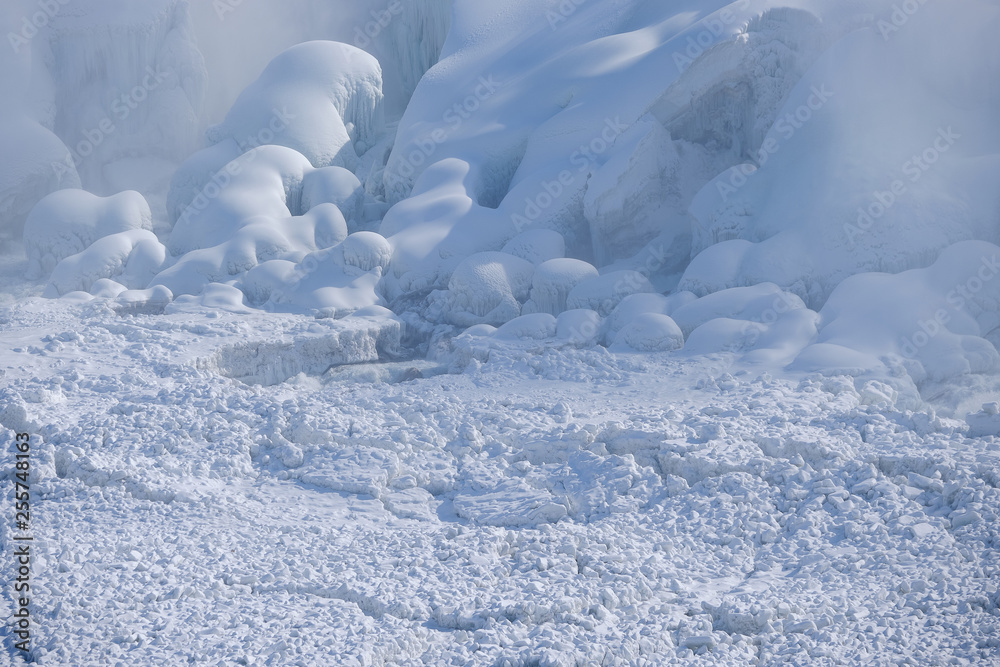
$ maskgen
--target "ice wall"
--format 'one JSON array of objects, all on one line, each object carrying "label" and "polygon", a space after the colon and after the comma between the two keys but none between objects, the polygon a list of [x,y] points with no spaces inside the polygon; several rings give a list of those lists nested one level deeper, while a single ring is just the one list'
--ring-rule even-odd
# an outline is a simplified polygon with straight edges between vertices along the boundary
[{"label": "ice wall", "polygon": [[99,194],[107,194],[133,186],[148,192],[169,175],[173,166],[193,150],[198,140],[199,116],[205,88],[205,69],[194,41],[186,0],[77,0],[65,4],[48,25],[44,39],[35,41],[52,78],[55,95],[55,132],[70,147],[66,162],[79,170],[83,186]]}]

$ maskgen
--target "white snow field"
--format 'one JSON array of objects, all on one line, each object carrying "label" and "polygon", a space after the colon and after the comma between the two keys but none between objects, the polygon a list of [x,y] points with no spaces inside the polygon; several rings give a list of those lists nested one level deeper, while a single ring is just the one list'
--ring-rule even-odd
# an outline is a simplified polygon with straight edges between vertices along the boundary
[{"label": "white snow field", "polygon": [[[224,0],[9,0],[0,14],[0,291],[1,665],[750,665],[1000,664],[1000,59],[1000,7],[995,0],[673,0],[292,0],[271,4]],[[28,484],[31,519],[15,514]],[[17,445],[30,436],[29,474]]]}]

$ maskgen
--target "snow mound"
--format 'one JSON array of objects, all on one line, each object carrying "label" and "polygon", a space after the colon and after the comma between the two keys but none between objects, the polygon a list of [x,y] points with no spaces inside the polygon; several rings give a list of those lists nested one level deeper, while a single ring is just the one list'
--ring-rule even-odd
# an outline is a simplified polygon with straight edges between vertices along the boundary
[{"label": "snow mound", "polygon": [[43,199],[34,207],[25,223],[24,237],[25,249],[29,262],[29,273],[36,277],[50,274],[59,262],[86,249],[98,239],[121,232],[152,229],[152,214],[144,198],[138,192],[130,191],[103,198],[82,190],[68,189],[54,192]]},{"label": "snow mound", "polygon": [[555,317],[546,313],[536,313],[518,317],[499,327],[493,335],[494,338],[502,340],[542,340],[555,337],[557,330],[557,321]]},{"label": "snow mound", "polygon": [[[793,361],[805,348],[816,340],[820,318],[816,312],[804,307],[778,315],[776,320],[771,318],[751,320],[724,317],[712,319],[694,329],[686,339],[685,350],[691,354],[737,353],[743,361],[751,363],[764,363],[776,368],[784,367]],[[869,365],[839,364],[830,368],[848,374],[854,373],[863,374],[869,369]]]},{"label": "snow mound", "polygon": [[[288,147],[305,156],[313,167],[340,166],[352,171],[359,166],[358,157],[372,147],[384,130],[381,73],[378,63],[373,57],[355,47],[334,42],[315,41],[297,45],[280,54],[269,64],[258,80],[245,89],[222,123],[209,129],[206,135],[210,146],[189,157],[173,175],[167,201],[168,215],[172,222],[177,221],[192,204],[197,205],[206,188],[225,187],[232,175],[223,170],[238,158],[263,145],[278,145]],[[337,171],[314,176],[309,191],[313,204],[329,199],[328,203],[345,204],[342,210],[349,221],[355,221],[358,215],[356,186]]]},{"label": "snow mound", "polygon": [[678,350],[684,346],[684,339],[683,334],[673,319],[664,314],[651,312],[638,315],[618,333],[610,350],[615,351],[631,350],[641,352],[664,352]]},{"label": "snow mound", "polygon": [[301,201],[302,185],[305,175],[312,167],[306,158],[292,149],[269,145],[254,149],[227,164],[222,171],[227,177],[223,187],[210,182],[178,220],[173,229],[167,245],[174,255],[182,255],[193,250],[215,246],[234,238],[241,228],[255,220],[288,218],[301,213]]},{"label": "snow mound", "polygon": [[535,269],[531,263],[518,257],[500,252],[484,252],[472,255],[461,262],[452,275],[446,292],[437,292],[431,295],[435,307],[442,310],[441,318],[449,323],[466,327],[479,324],[501,325],[521,315],[521,303],[527,299]]},{"label": "snow mound", "polygon": [[678,308],[689,303],[695,299],[694,295],[687,292],[679,292],[668,297],[660,294],[647,293],[635,294],[625,297],[615,308],[605,322],[603,336],[605,343],[609,345],[614,342],[620,331],[640,315],[650,313],[670,315]]},{"label": "snow mound", "polygon": [[233,174],[217,174],[227,165],[238,158],[244,153],[235,140],[229,139],[199,151],[187,158],[173,174],[166,200],[168,219],[172,225],[182,216],[187,208],[197,201],[196,206],[206,206],[207,197],[199,197],[210,182],[214,182],[217,188],[225,187]]},{"label": "snow mound", "polygon": [[[363,200],[354,174],[336,167],[315,169],[305,157],[287,146],[267,145],[253,149],[226,165],[183,212],[172,231],[167,245],[177,260],[158,274],[150,284],[167,287],[173,295],[195,297],[224,283],[244,296],[246,305],[341,317],[361,308],[383,304],[376,288],[390,262],[393,250],[385,238],[371,231],[351,233],[340,206],[356,216]],[[217,183],[219,173],[226,176],[222,184]]]},{"label": "snow mound", "polygon": [[566,306],[569,310],[582,308],[594,310],[604,317],[608,316],[623,299],[633,294],[642,293],[656,293],[655,289],[641,272],[631,270],[625,270],[612,272],[585,280],[576,285],[569,293],[566,300]]},{"label": "snow mound", "polygon": [[556,258],[540,263],[533,276],[529,301],[525,303],[522,312],[526,313],[543,312],[556,315],[566,310],[568,296],[575,287],[584,281],[599,277],[599,271],[589,263],[569,258]]},{"label": "snow mound", "polygon": [[68,150],[54,133],[24,115],[0,115],[0,154],[3,158],[0,162],[0,236],[17,238],[21,236],[25,221],[35,205],[47,195],[55,191],[68,188],[78,188],[82,185],[74,165],[64,166]]},{"label": "snow mound", "polygon": [[358,156],[367,152],[383,129],[382,72],[377,60],[358,48],[337,42],[313,41],[294,46],[273,59],[258,79],[241,94],[224,121],[207,132],[208,140],[214,144],[231,138],[248,149],[261,144],[276,144],[291,148],[306,156],[315,167],[340,166],[352,169],[357,166]]},{"label": "snow mound", "polygon": [[837,350],[848,350],[867,356],[872,366],[903,367],[918,385],[930,381],[940,381],[971,373],[993,373],[1000,369],[1000,356],[994,344],[1000,342],[1000,247],[982,241],[968,241],[951,246],[929,267],[896,274],[860,274],[843,281],[835,290],[820,313],[822,322],[816,344],[806,349],[793,365],[797,369],[808,370],[836,365]]},{"label": "snow mound", "polygon": [[729,289],[706,296],[679,307],[671,314],[686,336],[705,323],[718,318],[724,318],[768,324],[773,323],[782,315],[793,310],[802,309],[806,306],[799,297],[781,290],[777,285],[766,283],[749,287]]},{"label": "snow mound", "polygon": [[[101,237],[82,252],[63,259],[52,273],[46,296],[53,297],[61,296],[73,291],[91,291],[97,281],[112,280],[125,289],[144,289],[159,272],[167,260],[166,249],[152,232],[141,228]],[[103,282],[98,288],[102,294],[106,294],[109,286]]]},{"label": "snow mound", "polygon": [[[856,30],[836,40],[808,68],[786,97],[761,140],[748,143],[742,163],[721,172],[695,198],[689,210],[694,217],[694,252],[699,253],[685,272],[680,287],[701,295],[731,287],[771,282],[800,296],[812,309],[820,309],[834,289],[848,276],[869,272],[895,273],[927,266],[948,245],[971,239],[1000,242],[995,221],[999,203],[994,191],[979,184],[1000,178],[995,132],[985,131],[982,119],[996,112],[996,96],[971,83],[988,75],[991,59],[963,58],[973,48],[988,52],[999,17],[975,1],[962,6],[983,23],[974,29],[955,19],[955,9],[926,6],[891,40],[882,29]],[[930,41],[949,44],[947,60],[934,60],[922,46]],[[957,110],[950,103],[956,99],[966,100]],[[954,71],[966,72],[957,81]],[[758,91],[758,80],[748,90]]]},{"label": "snow mound", "polygon": [[378,271],[379,275],[386,269],[391,258],[392,250],[387,240],[378,234],[373,232],[362,231],[350,235],[336,249],[342,259],[342,263],[345,268],[352,267],[360,272]]},{"label": "snow mound", "polygon": [[308,211],[321,204],[333,204],[339,209],[350,227],[355,227],[364,219],[365,193],[362,184],[353,173],[341,167],[331,166],[307,173],[303,181],[301,203],[302,210]]}]

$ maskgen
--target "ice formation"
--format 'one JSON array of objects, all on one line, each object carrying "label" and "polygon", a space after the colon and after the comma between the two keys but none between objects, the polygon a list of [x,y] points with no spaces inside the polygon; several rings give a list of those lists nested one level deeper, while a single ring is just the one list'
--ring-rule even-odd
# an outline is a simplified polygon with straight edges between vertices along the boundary
[{"label": "ice formation", "polygon": [[79,253],[63,259],[55,268],[51,275],[48,296],[64,295],[74,291],[91,292],[95,284],[102,295],[109,289],[114,290],[112,282],[121,287],[121,291],[128,289],[144,289],[160,271],[167,258],[166,250],[153,233],[145,229],[135,229],[102,237]]},{"label": "ice formation", "polygon": [[[350,41],[302,43],[280,54],[192,155],[204,80],[182,0],[69,1],[14,62],[0,49],[0,233],[4,233],[0,304],[0,457],[13,470],[15,433],[31,432],[31,490],[45,501],[33,520],[34,664],[749,664],[994,663],[997,657],[1000,388],[1000,135],[997,131],[1000,11],[995,0],[845,0],[617,0],[610,2],[503,0],[290,0],[269,4],[226,0],[191,5],[220,34],[270,11],[296,26],[260,24],[268,47],[247,38],[259,58],[310,38]],[[112,133],[101,130],[108,106],[140,88],[147,96]],[[234,82],[209,80],[215,104],[261,72],[257,61]],[[0,18],[16,20],[50,0],[8,0]],[[79,171],[71,153],[100,135],[105,135]],[[200,47],[238,61],[242,52],[223,40]]]},{"label": "ice formation", "polygon": [[598,277],[598,270],[589,263],[570,258],[554,258],[539,264],[533,275],[529,301],[524,304],[523,312],[528,313],[540,312],[558,315],[567,308],[567,299],[574,288],[584,281]]},{"label": "ice formation", "polygon": [[275,145],[288,147],[303,155],[317,168],[336,166],[353,170],[358,167],[358,157],[368,151],[383,131],[384,117],[381,67],[372,56],[350,45],[323,41],[314,41],[292,47],[275,58],[256,81],[243,92],[223,122],[209,129],[206,135],[210,146],[190,157],[174,174],[168,198],[168,209],[172,221],[179,219],[195,199],[231,161],[260,146]]},{"label": "ice formation", "polygon": [[535,267],[526,260],[507,253],[490,252],[471,255],[460,263],[452,275],[446,292],[436,294],[437,300],[436,306],[441,309],[443,318],[450,323],[462,326],[470,326],[480,324],[501,325],[519,316],[522,303],[527,300]]},{"label": "ice formation", "polygon": [[294,46],[275,58],[256,81],[243,92],[221,125],[208,129],[207,138],[212,145],[232,138],[245,149],[262,144],[278,144],[294,149],[306,156],[315,167],[338,166],[355,168],[358,156],[369,149],[383,129],[384,118],[381,68],[375,58],[352,46],[335,42],[315,41]]},{"label": "ice formation", "polygon": [[664,314],[651,312],[641,314],[632,319],[616,336],[611,349],[622,349],[643,352],[667,352],[677,350],[683,347],[684,341],[682,332],[675,322],[668,316]]},{"label": "ice formation", "polygon": [[152,214],[143,196],[133,190],[105,198],[99,197],[83,190],[67,189],[52,193],[35,206],[25,224],[24,241],[30,270],[37,278],[49,275],[59,262],[86,249],[98,239],[121,232],[152,229]]},{"label": "ice formation", "polygon": [[[353,46],[327,41],[303,42],[277,55],[207,136],[209,144],[177,169],[166,202],[170,233],[159,235],[170,253],[162,257],[149,238],[86,239],[40,266],[47,273],[66,260],[53,282],[54,291],[110,291],[163,286],[176,298],[243,294],[243,307],[342,315],[373,305],[387,306],[413,326],[411,342],[421,351],[470,327],[545,321],[546,337],[618,348],[660,350],[677,346],[676,323],[688,354],[734,352],[743,360],[796,369],[848,368],[869,374],[895,368],[889,344],[842,339],[834,322],[850,322],[865,308],[840,296],[866,274],[929,270],[964,242],[1000,243],[996,221],[1000,204],[989,184],[1000,174],[996,136],[986,121],[998,105],[996,90],[975,85],[1000,58],[969,58],[976,48],[987,54],[996,13],[977,0],[962,0],[967,23],[941,8],[922,7],[899,28],[888,0],[867,7],[771,2],[686,2],[668,8],[634,0],[619,11],[607,6],[576,6],[565,14],[513,0],[495,5],[428,0],[360,13]],[[157,59],[169,41],[173,72],[188,72],[178,84],[192,104],[199,96],[198,57],[190,53],[185,10],[174,1],[149,0],[94,31],[92,37],[116,44],[138,24],[158,35],[141,55],[122,52],[131,66]],[[948,352],[899,362],[917,383],[991,370],[995,328],[978,321]],[[51,31],[60,54],[89,52],[72,40],[73,30],[102,25],[89,5]],[[956,47],[939,63],[922,48],[939,23],[948,25],[939,38]],[[406,100],[399,124],[385,125],[387,70],[394,100]],[[89,95],[60,83],[70,69],[57,67],[53,78],[61,95]],[[107,80],[123,81],[133,74],[105,66]]]},{"label": "ice formation", "polygon": [[45,32],[46,63],[55,92],[55,131],[70,149],[61,159],[66,168],[78,168],[84,186],[102,195],[130,187],[160,188],[156,179],[169,178],[170,171],[196,147],[200,112],[206,84],[203,60],[194,42],[187,1],[180,0],[77,0],[55,13]]}]

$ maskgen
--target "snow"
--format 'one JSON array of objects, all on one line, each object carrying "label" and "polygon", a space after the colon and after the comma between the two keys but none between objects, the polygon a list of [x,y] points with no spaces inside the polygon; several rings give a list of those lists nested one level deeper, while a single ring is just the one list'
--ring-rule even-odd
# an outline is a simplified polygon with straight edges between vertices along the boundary
[{"label": "snow", "polygon": [[515,318],[498,328],[492,337],[503,339],[541,339],[550,338],[556,335],[557,327],[557,319],[548,313],[535,313]]},{"label": "snow", "polygon": [[519,234],[512,239],[503,247],[502,252],[516,256],[529,261],[536,266],[548,261],[565,257],[565,242],[561,235],[551,230],[539,229],[533,229]]},{"label": "snow", "polygon": [[68,189],[51,193],[35,206],[25,223],[24,236],[25,249],[29,263],[29,270],[35,277],[42,277],[51,273],[59,262],[86,249],[97,240],[116,233],[132,230],[152,230],[152,215],[145,199],[138,192],[130,191],[103,198],[80,189]]},{"label": "snow", "polygon": [[[901,365],[917,384],[968,374],[995,373],[1000,367],[1000,355],[987,338],[996,338],[1000,322],[1000,283],[994,280],[1000,273],[1000,248],[990,243],[970,241],[950,246],[931,267],[894,274],[860,274],[841,282],[820,313],[822,319],[817,344],[838,346],[873,356],[889,366]],[[808,348],[801,366],[812,366]]]},{"label": "snow", "polygon": [[616,306],[607,319],[604,334],[605,343],[609,344],[613,342],[620,331],[640,315],[651,313],[666,315],[672,314],[674,310],[694,300],[694,296],[689,293],[680,292],[667,297],[659,294],[649,293],[634,294],[626,297]]},{"label": "snow", "polygon": [[634,294],[643,293],[655,293],[655,289],[649,282],[647,278],[637,271],[623,270],[608,273],[581,281],[570,290],[565,302],[568,309],[588,308],[596,311],[603,316],[609,315],[619,304],[623,299]]},{"label": "snow", "polygon": [[466,327],[481,324],[499,326],[517,317],[521,311],[521,303],[527,299],[535,267],[526,260],[509,254],[498,252],[472,254],[461,262],[452,275],[446,292],[438,292],[435,297],[443,311],[442,315],[449,323]]},{"label": "snow", "polygon": [[365,198],[365,194],[361,183],[354,174],[345,169],[333,166],[309,172],[303,179],[301,209],[309,211],[322,204],[331,204],[341,211],[347,223],[355,227],[363,221]]},{"label": "snow", "polygon": [[[105,236],[94,242],[82,252],[63,259],[55,268],[50,278],[51,293],[46,296],[61,296],[73,291],[90,292],[95,283],[104,280],[112,280],[126,289],[143,289],[157,275],[167,259],[166,250],[153,233],[145,229],[134,229]],[[108,285],[103,282],[99,289],[107,289]]]},{"label": "snow", "polygon": [[586,280],[598,277],[598,269],[587,263],[573,258],[554,258],[539,264],[533,275],[530,296],[522,309],[524,313],[541,312],[557,315],[566,310],[568,296],[575,287]]},{"label": "snow", "polygon": [[682,331],[669,316],[661,313],[643,313],[632,319],[616,336],[611,349],[629,349],[640,352],[667,352],[677,350],[683,347],[684,341]]},{"label": "snow", "polygon": [[63,160],[67,152],[65,145],[50,131],[27,116],[0,114],[0,155],[4,156],[0,169],[0,232],[5,238],[21,237],[24,223],[34,206],[53,191],[69,188],[78,188],[82,185],[74,165],[63,168]]},{"label": "snow", "polygon": [[198,115],[205,94],[206,78],[202,57],[195,44],[187,3],[180,0],[77,0],[60,4],[45,32],[49,54],[45,62],[55,89],[55,132],[71,149],[63,161],[78,168],[84,186],[102,195],[112,189],[106,171],[118,161],[137,156],[163,158],[178,164],[197,144]]},{"label": "snow", "polygon": [[[330,320],[303,321],[288,315],[194,311],[122,318],[62,302],[27,300],[5,312],[17,350],[7,353],[2,424],[35,433],[33,487],[46,498],[32,524],[39,539],[34,573],[40,660],[55,664],[116,659],[145,663],[218,657],[248,661],[375,660],[491,663],[527,659],[684,661],[695,646],[703,659],[735,664],[810,660],[819,651],[850,661],[893,649],[929,663],[944,655],[974,662],[992,660],[995,565],[989,555],[998,498],[991,476],[1000,462],[992,439],[964,437],[964,422],[896,408],[889,398],[865,402],[872,389],[843,376],[799,380],[711,373],[702,361],[598,354],[585,350],[508,350],[474,371],[392,384],[344,384],[327,378],[320,363],[334,349],[329,339],[352,332]],[[135,615],[118,615],[108,636],[94,628],[98,601],[112,598],[135,606]],[[198,634],[206,624],[231,628],[217,636]],[[310,375],[267,384],[314,364]],[[79,364],[83,358],[104,370],[94,376]],[[98,325],[76,332],[81,317]]]},{"label": "snow", "polygon": [[381,68],[374,57],[350,45],[324,41],[315,41],[296,45],[275,58],[256,81],[244,90],[222,123],[209,129],[206,136],[213,145],[230,139],[245,147],[272,143],[294,149],[307,157],[314,167],[340,166],[351,169],[357,166],[358,157],[367,151],[383,128],[384,118]]},{"label": "snow", "polygon": [[[526,665],[983,663],[997,662],[1000,393],[1000,158],[996,2],[717,0],[562,2],[443,0],[279,3],[83,0],[60,5],[23,47],[0,52],[0,466],[15,469],[14,433],[32,434],[32,652],[12,664],[427,664]],[[0,18],[13,36],[51,3],[10,0]],[[12,544],[19,528],[0,521],[0,545]],[[16,578],[13,561],[0,564],[3,580]],[[18,604],[0,596],[8,617]]]}]

